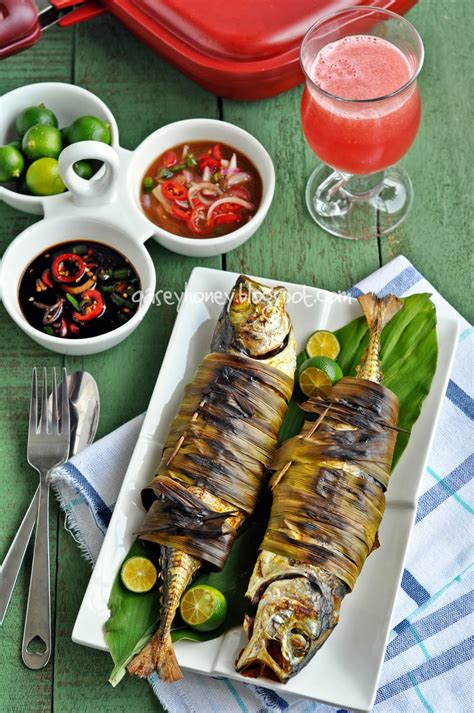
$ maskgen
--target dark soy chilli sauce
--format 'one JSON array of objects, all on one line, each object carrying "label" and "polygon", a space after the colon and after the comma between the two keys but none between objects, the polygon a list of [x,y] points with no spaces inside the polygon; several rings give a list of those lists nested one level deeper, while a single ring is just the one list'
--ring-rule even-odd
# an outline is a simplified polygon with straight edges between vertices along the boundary
[{"label": "dark soy chilli sauce", "polygon": [[234,231],[250,220],[258,210],[262,196],[262,180],[255,166],[245,155],[228,145],[220,143],[199,141],[175,146],[162,154],[149,166],[142,180],[140,200],[143,211],[150,220],[167,231],[180,236],[199,239],[216,238]]},{"label": "dark soy chilli sauce", "polygon": [[36,329],[52,336],[74,339],[91,337],[107,333],[126,323],[137,311],[140,302],[133,297],[140,294],[141,285],[136,271],[127,258],[115,250],[100,243],[78,239],[50,247],[34,259],[23,274],[19,288],[19,300],[22,311],[28,323]]}]

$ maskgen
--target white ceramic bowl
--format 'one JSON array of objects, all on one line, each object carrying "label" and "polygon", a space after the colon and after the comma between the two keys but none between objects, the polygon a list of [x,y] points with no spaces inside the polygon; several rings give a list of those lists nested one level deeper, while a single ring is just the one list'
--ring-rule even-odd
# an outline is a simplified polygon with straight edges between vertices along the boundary
[{"label": "white ceramic bowl", "polygon": [[225,253],[241,245],[251,237],[261,225],[268,211],[273,197],[275,184],[275,174],[272,161],[267,151],[257,139],[242,129],[227,122],[210,119],[188,119],[164,126],[151,134],[133,151],[128,169],[127,186],[133,210],[144,216],[140,203],[140,189],[142,181],[148,167],[160,154],[178,144],[196,141],[221,142],[227,144],[241,152],[250,159],[260,173],[263,186],[261,203],[256,213],[249,222],[229,234],[216,238],[196,239],[178,236],[163,229],[145,217],[150,229],[159,243],[173,252],[194,257],[202,257],[213,256]]},{"label": "white ceramic bowl", "polygon": [[[119,136],[117,124],[113,115],[104,102],[87,90],[71,84],[56,82],[47,82],[26,85],[11,91],[0,98],[0,146],[18,138],[15,128],[15,120],[19,113],[27,107],[43,103],[56,114],[60,128],[68,126],[77,118],[82,115],[94,115],[110,124],[112,140],[112,144],[115,148],[119,146]],[[47,197],[33,196],[21,194],[4,186],[0,186],[0,199],[11,206],[24,212],[41,215],[56,196]]]},{"label": "white ceramic bowl", "polygon": [[[136,329],[151,304],[155,290],[156,278],[154,266],[149,253],[143,245],[135,241],[117,226],[111,223],[78,216],[72,217],[66,216],[39,221],[25,230],[10,244],[3,257],[0,269],[0,292],[4,306],[14,321],[28,336],[41,345],[53,351],[70,355],[86,355],[104,351],[117,345]],[[139,276],[143,298],[139,303],[136,314],[125,324],[105,334],[76,340],[47,335],[31,326],[22,313],[18,297],[18,288],[25,270],[35,257],[51,246],[76,239],[100,242],[115,249],[128,258]]]}]

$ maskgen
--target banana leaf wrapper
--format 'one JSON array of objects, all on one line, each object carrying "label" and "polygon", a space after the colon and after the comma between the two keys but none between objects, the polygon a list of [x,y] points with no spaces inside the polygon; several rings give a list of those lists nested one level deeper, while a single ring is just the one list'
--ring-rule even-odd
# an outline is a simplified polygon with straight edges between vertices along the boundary
[{"label": "banana leaf wrapper", "polygon": [[[147,513],[140,535],[144,539],[175,548],[222,568],[238,529],[230,525],[228,519],[239,512],[244,518],[254,510],[276,443],[278,434],[293,387],[292,379],[277,369],[242,356],[215,352],[206,356],[196,372],[193,381],[186,387],[182,403],[171,427],[156,475],[142,493],[142,500]],[[220,499],[219,512],[201,500],[199,494],[203,489]]]},{"label": "banana leaf wrapper", "polygon": [[313,423],[306,423],[299,435],[285,442],[275,454],[271,467],[275,472],[270,482],[273,492],[273,501],[269,523],[261,548],[292,559],[318,566],[336,576],[352,589],[367,557],[378,544],[377,533],[385,509],[385,491],[389,481],[391,464],[397,434],[398,400],[394,393],[379,384],[346,376],[335,385],[327,399],[310,399],[302,408],[323,417],[315,431]]}]

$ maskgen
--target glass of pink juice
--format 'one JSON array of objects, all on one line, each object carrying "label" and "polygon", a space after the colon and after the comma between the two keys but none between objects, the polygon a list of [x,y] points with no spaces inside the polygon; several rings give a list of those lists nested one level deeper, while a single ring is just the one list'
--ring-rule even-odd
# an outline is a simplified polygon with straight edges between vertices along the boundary
[{"label": "glass of pink juice", "polygon": [[315,169],[307,184],[306,200],[309,211],[315,221],[328,232],[344,238],[361,239],[376,237],[389,233],[404,220],[412,203],[413,191],[409,176],[397,163],[409,149],[416,136],[421,116],[421,102],[416,80],[423,62],[423,44],[415,28],[405,19],[389,11],[373,7],[355,7],[339,11],[320,20],[310,28],[303,41],[301,49],[301,63],[306,80],[301,107],[301,119],[306,140],[322,164]]}]

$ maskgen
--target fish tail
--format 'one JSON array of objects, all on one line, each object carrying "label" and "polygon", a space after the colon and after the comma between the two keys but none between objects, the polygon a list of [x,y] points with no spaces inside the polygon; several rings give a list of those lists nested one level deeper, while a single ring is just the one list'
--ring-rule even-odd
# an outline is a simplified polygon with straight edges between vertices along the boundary
[{"label": "fish tail", "polygon": [[173,682],[182,679],[183,676],[177,661],[170,633],[169,631],[166,636],[161,639],[160,645],[158,650],[156,653],[155,665],[157,673],[162,681]]},{"label": "fish tail", "polygon": [[384,327],[403,306],[403,302],[393,295],[389,295],[380,298],[371,292],[360,296],[357,298],[368,324],[369,330],[369,339],[367,347],[360,363],[356,370],[356,375],[358,378],[365,379],[380,383],[383,377],[380,367],[379,357],[381,333]]},{"label": "fish tail", "polygon": [[162,681],[169,682],[174,682],[182,678],[182,674],[177,661],[171,637],[170,627],[168,626],[166,631],[163,631],[164,627],[160,627],[149,642],[135,658],[131,662],[127,668],[130,673],[142,678],[146,678],[156,671]]},{"label": "fish tail", "polygon": [[358,301],[366,318],[370,331],[382,331],[384,327],[403,306],[401,300],[394,295],[390,294],[384,297],[380,298],[373,293],[369,292],[358,297]]},{"label": "fish tail", "polygon": [[129,672],[140,677],[148,677],[153,671],[157,672],[161,680],[165,682],[173,682],[181,679],[182,675],[175,654],[171,637],[171,629],[174,617],[183,593],[191,581],[195,573],[200,567],[202,561],[183,552],[165,547],[162,548],[161,564],[163,575],[163,598],[162,613],[159,627],[150,641],[127,667]]}]

